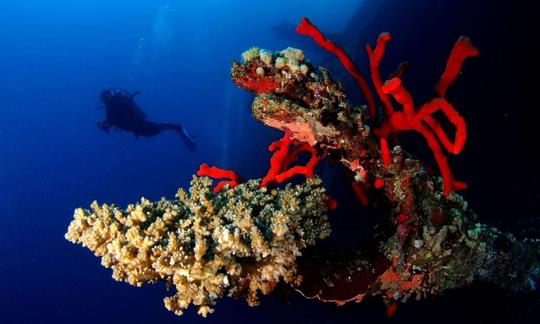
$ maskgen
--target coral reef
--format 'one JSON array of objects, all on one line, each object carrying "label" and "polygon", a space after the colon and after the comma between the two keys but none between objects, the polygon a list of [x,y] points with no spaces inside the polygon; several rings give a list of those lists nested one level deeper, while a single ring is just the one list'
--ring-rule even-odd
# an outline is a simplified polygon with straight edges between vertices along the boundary
[{"label": "coral reef", "polygon": [[[446,98],[446,91],[455,80],[466,58],[477,56],[478,52],[467,37],[460,37],[451,52],[445,69],[435,89],[436,97],[419,108],[415,108],[411,94],[405,88],[400,78],[405,70],[403,65],[384,82],[378,70],[387,45],[391,38],[387,32],[380,35],[375,49],[367,47],[372,82],[382,105],[383,118],[379,118],[375,98],[365,77],[342,49],[328,39],[305,17],[296,30],[301,34],[310,36],[323,48],[336,55],[346,70],[354,77],[368,105],[356,107],[350,103],[341,85],[333,81],[326,68],[316,68],[301,55],[297,55],[295,64],[308,67],[310,74],[278,63],[285,59],[284,51],[273,53],[271,62],[264,62],[257,56],[246,57],[241,63],[233,63],[231,75],[237,85],[255,93],[252,109],[253,116],[266,125],[282,130],[298,143],[304,143],[323,151],[333,159],[341,162],[352,174],[352,187],[359,200],[367,208],[366,212],[378,214],[382,217],[370,240],[354,251],[350,251],[339,257],[316,257],[301,261],[306,269],[305,280],[297,288],[304,296],[342,304],[349,301],[359,301],[368,295],[382,295],[391,314],[395,309],[394,301],[405,301],[412,295],[418,298],[467,285],[476,279],[491,282],[513,291],[533,291],[540,276],[540,242],[534,239],[519,240],[509,234],[479,223],[478,218],[462,197],[454,192],[465,188],[465,183],[455,180],[443,150],[455,155],[460,153],[465,143],[467,134],[465,121]],[[397,143],[396,133],[410,130],[421,133],[434,155],[442,177],[430,174],[421,162],[405,152]],[[436,113],[442,113],[455,128],[453,140],[446,134],[439,120],[435,118]],[[391,97],[403,107],[399,110],[394,109]],[[261,68],[265,74],[253,73]],[[370,196],[376,198],[370,204]],[[375,246],[375,252],[368,249]]]},{"label": "coral reef", "polygon": [[162,280],[176,288],[176,295],[164,299],[166,308],[179,315],[191,304],[197,305],[199,314],[206,317],[213,309],[216,299],[226,296],[245,297],[249,305],[258,305],[258,293],[269,294],[279,281],[298,285],[302,279],[297,273],[295,260],[304,248],[329,235],[330,229],[326,214],[328,198],[319,178],[311,178],[301,185],[288,185],[281,189],[259,188],[260,181],[251,180],[231,188],[227,187],[216,193],[211,189],[212,181],[206,177],[193,177],[189,194],[180,188],[176,199],[152,202],[143,198],[140,203],[130,205],[124,210],[115,205],[92,203],[91,210],[77,208],[65,238],[74,243],[83,245],[102,258],[102,265],[113,269],[113,278],[137,286]]},{"label": "coral reef", "polygon": [[[399,173],[393,180],[387,182],[387,196],[372,207],[384,217],[370,239],[348,255],[337,258],[315,258],[304,260],[301,269],[307,269],[304,280],[297,288],[304,296],[341,304],[352,301],[360,301],[367,296],[381,295],[389,307],[396,301],[406,302],[411,296],[418,299],[468,285],[476,279],[492,283],[513,292],[535,290],[540,276],[540,241],[536,239],[518,239],[512,235],[480,223],[478,217],[459,194],[451,193],[447,198],[442,191],[442,179],[431,176],[415,159],[404,159],[404,167],[397,168],[393,162],[389,171]],[[410,205],[405,212],[394,212],[396,205],[391,201],[411,199]],[[375,245],[375,252],[368,250]]]},{"label": "coral reef", "polygon": [[[447,155],[459,155],[467,139],[466,122],[446,97],[447,90],[457,77],[466,59],[479,54],[468,38],[460,37],[451,51],[445,68],[435,89],[435,97],[417,109],[402,80],[405,64],[383,82],[379,68],[391,35],[382,33],[374,49],[367,45],[371,79],[371,85],[344,51],[304,18],[296,31],[312,38],[324,49],[334,54],[356,81],[367,105],[355,106],[349,101],[342,85],[332,79],[328,70],[310,63],[300,49],[289,48],[276,52],[254,47],[243,53],[241,62],[233,62],[231,76],[236,85],[254,93],[252,112],[254,117],[266,125],[283,131],[285,136],[268,146],[272,154],[268,171],[262,179],[244,182],[236,172],[202,164],[192,182],[189,195],[180,189],[176,199],[153,202],[144,199],[124,210],[116,206],[92,204],[92,210],[78,209],[66,235],[67,240],[86,246],[102,259],[102,264],[113,269],[113,278],[135,285],[163,280],[176,287],[177,294],[165,299],[165,307],[179,315],[191,304],[198,305],[201,316],[210,313],[217,299],[225,296],[245,297],[250,305],[258,305],[257,294],[269,294],[278,282],[285,282],[306,297],[341,305],[353,301],[359,302],[367,296],[382,296],[390,316],[396,311],[397,302],[404,302],[412,297],[418,299],[468,285],[476,279],[492,283],[512,292],[535,290],[540,276],[540,240],[522,239],[483,224],[458,191],[466,188],[466,184],[453,178]],[[356,248],[306,249],[331,233],[326,212],[337,208],[339,202],[327,196],[315,171],[316,164],[326,157],[343,165],[349,174],[352,189],[367,213],[377,217],[377,225],[369,231],[369,237],[359,237]],[[422,135],[433,154],[442,176],[428,172],[423,163],[405,151],[399,144],[397,135],[405,131],[414,131]],[[439,120],[442,115],[456,131],[450,137]],[[308,179],[299,185],[283,184],[297,174]],[[302,165],[301,152],[309,153],[309,159]],[[213,189],[210,178],[221,179]],[[382,109],[377,107],[377,96]]]}]

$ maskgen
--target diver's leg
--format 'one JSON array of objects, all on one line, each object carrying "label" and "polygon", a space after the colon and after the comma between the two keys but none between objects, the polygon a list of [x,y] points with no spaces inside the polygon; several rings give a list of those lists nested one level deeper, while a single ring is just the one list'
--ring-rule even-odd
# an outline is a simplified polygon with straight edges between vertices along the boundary
[{"label": "diver's leg", "polygon": [[157,123],[146,121],[141,125],[136,133],[142,136],[154,136],[166,130],[171,130],[176,132],[180,134],[184,142],[190,151],[194,151],[196,147],[196,144],[192,136],[190,136],[187,132],[182,126],[181,124],[173,123]]},{"label": "diver's leg", "polygon": [[160,126],[159,124],[148,121],[145,121],[137,127],[135,133],[142,136],[154,136],[162,132],[163,130]]}]

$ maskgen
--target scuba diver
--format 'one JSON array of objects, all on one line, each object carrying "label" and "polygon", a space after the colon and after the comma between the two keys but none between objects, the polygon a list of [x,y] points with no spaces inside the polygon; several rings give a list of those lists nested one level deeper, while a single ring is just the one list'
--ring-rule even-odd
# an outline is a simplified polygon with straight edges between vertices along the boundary
[{"label": "scuba diver", "polygon": [[194,151],[196,147],[195,139],[187,132],[181,123],[171,123],[167,122],[161,123],[156,123],[148,120],[146,115],[134,101],[134,97],[140,93],[140,91],[130,93],[126,91],[118,89],[105,89],[100,93],[100,98],[106,110],[106,119],[97,123],[98,127],[107,133],[113,126],[117,129],[134,133],[135,137],[141,136],[145,136],[149,137],[154,136],[166,130],[171,130],[181,135],[181,137],[189,150]]}]

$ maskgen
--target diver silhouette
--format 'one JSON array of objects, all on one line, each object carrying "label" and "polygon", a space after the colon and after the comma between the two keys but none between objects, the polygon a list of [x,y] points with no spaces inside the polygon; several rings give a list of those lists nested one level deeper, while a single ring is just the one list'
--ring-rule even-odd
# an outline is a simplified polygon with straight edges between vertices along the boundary
[{"label": "diver silhouette", "polygon": [[113,127],[125,131],[134,133],[135,137],[141,136],[152,137],[166,130],[171,130],[179,134],[188,148],[192,151],[197,147],[194,138],[187,132],[181,123],[170,123],[168,122],[158,123],[147,120],[147,116],[135,102],[133,98],[141,92],[139,90],[132,93],[124,90],[116,89],[104,89],[100,95],[100,99],[106,110],[106,119],[97,123],[98,127],[107,133]]}]

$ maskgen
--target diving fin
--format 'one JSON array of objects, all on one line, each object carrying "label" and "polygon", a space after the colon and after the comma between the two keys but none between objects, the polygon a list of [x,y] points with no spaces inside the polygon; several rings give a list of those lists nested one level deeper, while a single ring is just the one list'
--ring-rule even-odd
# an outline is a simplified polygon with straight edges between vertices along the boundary
[{"label": "diving fin", "polygon": [[179,133],[181,136],[186,146],[187,146],[190,151],[194,151],[196,148],[196,144],[194,136],[193,136],[187,132],[185,128],[183,127],[182,123],[179,123]]}]

